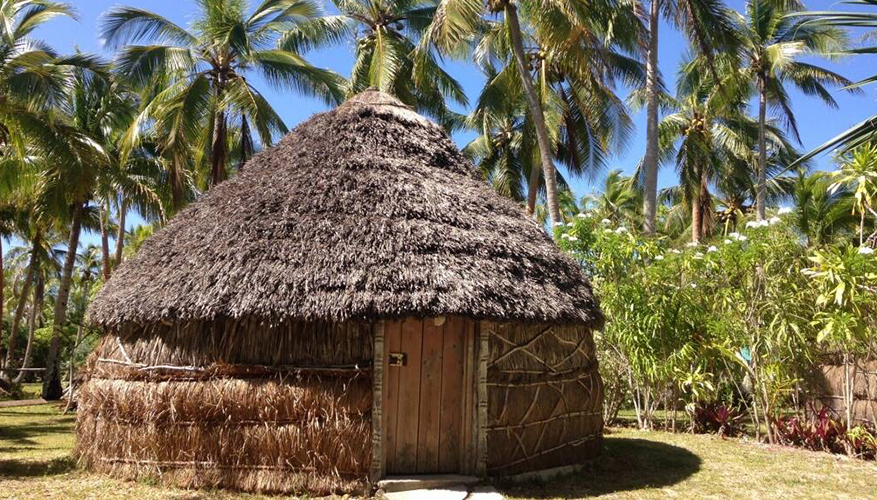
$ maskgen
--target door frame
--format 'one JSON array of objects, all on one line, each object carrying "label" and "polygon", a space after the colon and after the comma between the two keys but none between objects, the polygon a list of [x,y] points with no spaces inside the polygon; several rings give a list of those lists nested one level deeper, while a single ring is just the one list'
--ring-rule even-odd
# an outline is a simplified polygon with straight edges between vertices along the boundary
[{"label": "door frame", "polygon": [[[480,321],[459,317],[467,323],[465,336],[466,350],[463,379],[465,400],[463,406],[462,426],[463,434],[463,446],[460,451],[460,474],[483,477],[486,473],[487,455],[487,372],[488,338],[482,335]],[[385,337],[386,320],[380,320],[373,323],[374,341],[373,346],[372,375],[373,393],[371,417],[372,421],[372,444],[371,463],[369,469],[369,481],[373,484],[386,476],[386,466],[384,444],[386,432],[388,409],[383,409],[385,376],[385,369],[389,353],[386,348]],[[427,318],[410,318],[422,321],[433,321],[439,318],[429,317]],[[401,321],[407,318],[399,318],[392,321]]]}]

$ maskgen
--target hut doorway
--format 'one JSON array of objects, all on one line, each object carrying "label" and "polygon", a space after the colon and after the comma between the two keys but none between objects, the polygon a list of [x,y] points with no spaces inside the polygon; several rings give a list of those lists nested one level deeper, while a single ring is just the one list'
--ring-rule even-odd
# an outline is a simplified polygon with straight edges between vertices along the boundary
[{"label": "hut doorway", "polygon": [[472,460],[475,400],[475,322],[458,317],[435,318],[389,321],[385,323],[383,409],[383,449],[385,470],[387,475],[471,473],[474,467]]}]

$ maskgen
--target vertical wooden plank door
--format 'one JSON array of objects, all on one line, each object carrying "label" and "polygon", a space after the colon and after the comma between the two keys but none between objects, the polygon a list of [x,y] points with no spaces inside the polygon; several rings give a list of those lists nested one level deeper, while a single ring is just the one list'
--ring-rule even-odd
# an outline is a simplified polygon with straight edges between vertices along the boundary
[{"label": "vertical wooden plank door", "polygon": [[[384,381],[383,391],[384,459],[387,475],[457,473],[466,473],[464,456],[470,449],[470,433],[464,431],[473,414],[470,408],[467,386],[475,383],[466,370],[466,357],[474,355],[474,344],[467,335],[468,321],[461,318],[448,317],[440,319],[409,319],[387,322],[385,330]],[[399,356],[404,356],[404,365],[398,366]]]}]

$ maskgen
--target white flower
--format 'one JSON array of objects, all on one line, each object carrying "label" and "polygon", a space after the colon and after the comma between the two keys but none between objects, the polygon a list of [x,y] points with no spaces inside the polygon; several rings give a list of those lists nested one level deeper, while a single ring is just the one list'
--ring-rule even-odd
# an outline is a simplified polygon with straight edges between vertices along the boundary
[{"label": "white flower", "polygon": [[693,248],[698,246],[698,243],[696,242],[690,242],[686,244],[686,247]]},{"label": "white flower", "polygon": [[733,232],[728,235],[730,239],[739,239],[739,238],[741,235],[737,232]]},{"label": "white flower", "polygon": [[611,224],[611,221],[609,219],[605,219],[605,218],[601,220],[601,222],[604,226],[605,225]]},{"label": "white flower", "polygon": [[570,241],[578,241],[578,238],[575,236],[571,236],[567,239]]},{"label": "white flower", "polygon": [[858,249],[858,253],[861,254],[870,254],[874,253],[874,249],[869,247],[859,247]]},{"label": "white flower", "polygon": [[581,212],[576,215],[579,218],[586,218],[588,214],[582,213]]},{"label": "white flower", "polygon": [[744,235],[740,235],[737,239],[739,240],[737,241],[744,241],[748,240],[748,237]]},{"label": "white flower", "polygon": [[746,228],[753,228],[758,227],[758,222],[754,221],[750,221],[746,223]]},{"label": "white flower", "polygon": [[766,220],[762,220],[758,222],[758,226],[761,227],[767,227],[769,224],[770,223]]},{"label": "white flower", "polygon": [[716,252],[718,251],[717,247],[715,246],[709,246],[707,250],[707,253]]},{"label": "white flower", "polygon": [[769,219],[768,222],[771,225],[777,224],[777,223],[781,222],[781,219],[778,217],[774,216]]},{"label": "white flower", "polygon": [[658,261],[664,260],[664,259],[663,255],[658,255],[653,258]]},{"label": "white flower", "polygon": [[627,229],[623,226],[621,226],[616,229],[616,234],[621,234],[627,232]]},{"label": "white flower", "polygon": [[731,244],[732,242],[733,241],[729,239],[725,239],[724,242],[726,244]]},{"label": "white flower", "polygon": [[695,259],[702,259],[704,256],[704,254],[700,252],[696,252],[694,256]]},{"label": "white flower", "polygon": [[680,250],[676,249],[671,249],[670,251],[675,254],[681,254],[682,252]]},{"label": "white flower", "polygon": [[691,288],[697,288],[697,285],[694,283],[692,283],[690,284]]},{"label": "white flower", "polygon": [[554,225],[556,227],[561,227],[565,226],[565,223],[561,221],[559,222],[555,222]]},{"label": "white flower", "polygon": [[562,240],[563,239],[567,239],[568,240],[570,239],[570,235],[566,233],[565,233],[561,235]]},{"label": "white flower", "polygon": [[778,212],[779,215],[783,215],[788,214],[792,212],[792,209],[789,207],[783,207],[779,209]]},{"label": "white flower", "polygon": [[604,228],[604,233],[610,234],[614,232],[612,231],[614,230],[607,228],[605,230]]}]

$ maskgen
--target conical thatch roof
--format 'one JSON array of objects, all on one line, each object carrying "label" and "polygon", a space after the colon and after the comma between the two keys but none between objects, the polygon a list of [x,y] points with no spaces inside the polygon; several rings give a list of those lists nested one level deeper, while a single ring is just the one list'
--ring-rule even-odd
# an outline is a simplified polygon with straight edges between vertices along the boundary
[{"label": "conical thatch roof", "polygon": [[464,315],[476,318],[598,325],[603,321],[588,282],[577,265],[556,247],[538,224],[526,218],[518,205],[494,193],[441,129],[389,95],[367,90],[334,110],[310,118],[274,146],[253,157],[242,173],[209,191],[145,243],[136,256],[121,266],[100,292],[89,311],[91,322],[106,325],[253,316],[269,320],[340,320],[408,316]]}]

